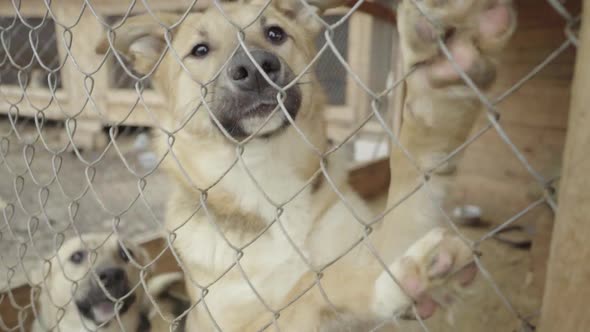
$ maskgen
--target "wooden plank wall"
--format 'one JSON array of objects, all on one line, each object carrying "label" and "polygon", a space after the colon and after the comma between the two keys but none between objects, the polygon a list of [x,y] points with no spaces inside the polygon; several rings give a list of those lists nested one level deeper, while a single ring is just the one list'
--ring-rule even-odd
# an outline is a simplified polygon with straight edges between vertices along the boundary
[{"label": "wooden plank wall", "polygon": [[[570,92],[575,54],[575,49],[570,47],[508,98],[497,105],[501,113],[501,123],[506,132],[534,168],[547,178],[558,176],[567,126]],[[541,197],[543,192],[497,133],[492,130],[486,133],[469,148],[460,167],[458,182],[451,204],[466,203],[480,206],[483,211],[483,218],[497,224],[505,221]],[[528,0],[516,0],[520,25],[507,50],[501,54],[499,81],[493,95],[497,96],[517,82],[544,60],[566,40],[564,30],[566,23],[546,1]],[[535,235],[533,246],[533,274],[536,287],[542,292],[546,262],[551,234],[553,214],[547,206],[541,206],[536,208],[518,222],[524,225],[528,225]],[[580,0],[566,2],[572,13],[580,13]],[[479,129],[486,123],[487,119],[481,118]]]},{"label": "wooden plank wall", "polygon": [[563,332],[574,332],[587,330],[590,325],[590,319],[587,308],[587,302],[590,295],[590,288],[587,287],[590,270],[588,263],[590,256],[590,247],[587,243],[590,232],[588,217],[590,213],[590,193],[587,189],[590,185],[590,156],[587,151],[590,144],[590,112],[588,112],[590,101],[588,90],[590,83],[590,19],[590,1],[585,0],[579,39],[580,41],[572,92],[569,126],[564,154],[561,191],[559,195],[560,207],[557,214],[547,273],[546,289],[542,311],[540,332],[558,331]]}]

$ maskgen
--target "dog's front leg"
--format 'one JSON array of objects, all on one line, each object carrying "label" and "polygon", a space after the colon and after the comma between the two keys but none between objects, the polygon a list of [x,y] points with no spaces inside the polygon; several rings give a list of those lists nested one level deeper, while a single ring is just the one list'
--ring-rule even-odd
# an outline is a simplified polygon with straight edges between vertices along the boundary
[{"label": "dog's front leg", "polygon": [[[515,29],[516,21],[513,8],[508,0],[403,0],[398,9],[398,26],[400,35],[399,74],[408,76],[398,90],[396,113],[400,119],[401,125],[397,134],[397,142],[392,143],[390,166],[391,170],[391,182],[388,201],[388,207],[398,205],[385,219],[379,234],[382,254],[391,261],[418,239],[434,227],[441,226],[440,203],[445,195],[446,188],[454,173],[460,146],[466,141],[475,121],[483,106],[475,91],[465,81],[460,72],[464,73],[477,88],[485,90],[495,81],[494,55],[505,45]],[[392,234],[397,234],[396,241],[391,241]],[[447,54],[452,57],[453,61],[448,60]]]},{"label": "dog's front leg", "polygon": [[516,19],[509,0],[403,0],[398,9],[400,41],[400,65],[402,74],[409,73],[399,94],[397,111],[401,118],[401,126],[397,137],[399,145],[393,144],[391,154],[391,182],[388,206],[399,205],[387,216],[376,233],[379,253],[386,262],[394,262],[390,267],[390,271],[381,273],[375,285],[375,311],[381,315],[394,315],[409,304],[408,297],[412,298],[421,317],[429,317],[437,307],[432,291],[449,281],[445,277],[457,268],[470,266],[457,274],[463,284],[474,277],[475,269],[469,264],[470,248],[454,234],[437,227],[444,226],[441,205],[458,159],[455,155],[467,138],[483,105],[475,90],[484,90],[492,84],[496,77],[493,55],[505,45],[515,29]]},{"label": "dog's front leg", "polygon": [[[374,259],[359,260],[357,255],[346,256],[323,271],[322,276],[317,285],[312,291],[314,304],[299,303],[295,310],[299,311],[312,307],[320,308],[319,326],[321,331],[367,331],[383,322],[398,317],[410,317],[413,313],[412,303],[416,304],[417,314],[422,318],[427,318],[433,314],[437,307],[437,301],[445,301],[444,304],[450,304],[449,299],[453,299],[457,290],[469,285],[476,275],[476,269],[472,261],[471,249],[465,246],[461,240],[449,231],[442,228],[438,228],[431,231],[411,246],[388,266],[383,266]],[[314,279],[309,279],[302,285],[309,285]],[[303,286],[296,293],[302,292],[307,287]]]}]

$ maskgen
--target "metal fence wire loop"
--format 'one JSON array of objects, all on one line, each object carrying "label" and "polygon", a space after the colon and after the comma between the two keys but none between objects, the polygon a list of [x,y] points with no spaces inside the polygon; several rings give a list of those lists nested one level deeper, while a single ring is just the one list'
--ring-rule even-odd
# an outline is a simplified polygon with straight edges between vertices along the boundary
[{"label": "metal fence wire loop", "polygon": [[[539,320],[541,300],[531,295],[528,273],[530,238],[542,232],[543,222],[531,222],[557,212],[562,138],[533,132],[558,115],[533,115],[525,109],[539,88],[551,95],[568,96],[563,77],[571,78],[573,58],[581,42],[579,32],[582,19],[576,1],[519,1],[518,9],[537,7],[550,23],[536,22],[531,13],[519,13],[514,40],[496,55],[485,42],[485,20],[503,21],[493,9],[511,1],[466,1],[465,9],[454,1],[210,0],[53,1],[11,0],[0,3],[0,331],[34,331],[72,328],[71,307],[91,306],[79,313],[80,331],[141,331],[126,318],[130,306],[138,305],[141,319],[165,325],[167,331],[182,331],[196,311],[210,330],[221,331],[237,312],[223,311],[225,303],[240,302],[240,293],[252,300],[239,309],[253,314],[249,331],[298,330],[285,324],[303,306],[320,301],[322,310],[309,315],[325,316],[329,331],[389,331],[392,326],[403,331],[533,331]],[[342,280],[363,272],[380,276],[364,286],[363,297],[378,298],[378,284],[389,283],[407,303],[405,309],[377,319],[353,318],[329,285],[332,271],[340,271]],[[411,207],[418,215],[416,225],[430,217],[443,229],[439,246],[423,258],[410,249],[419,238],[380,237],[381,229],[393,229],[389,221]],[[241,122],[227,123],[249,107],[222,97],[242,92],[224,86],[238,60],[243,58],[245,75],[256,75],[257,102],[273,109],[254,119],[251,131]],[[416,295],[399,269],[412,260],[429,260],[423,278],[453,280],[473,268],[479,276],[471,292],[466,285],[445,283]],[[436,145],[442,117],[454,117],[475,104],[481,112],[473,130],[431,154],[423,152]],[[441,252],[457,245],[467,249],[468,262],[440,277],[430,272],[446,258]],[[310,93],[309,109],[324,102],[325,140],[318,140],[318,126],[301,124],[316,115],[293,111],[293,93],[299,106]],[[277,58],[283,72],[289,57],[301,53],[292,71],[279,79],[259,55],[266,50],[290,50]],[[308,221],[338,215],[335,206],[347,217],[336,222],[342,231],[315,243],[311,234],[332,226]],[[289,21],[288,42],[275,44],[254,34]],[[126,286],[114,293],[107,281],[115,262],[124,264]],[[181,38],[205,45],[217,64],[192,56]],[[328,257],[314,257],[314,247],[341,240],[351,239]],[[494,63],[493,88],[479,82],[476,71]],[[92,294],[113,307],[102,310],[83,301],[82,294]],[[399,241],[400,255],[393,261],[381,242]],[[443,313],[425,319],[424,295]],[[218,293],[229,284],[235,287],[236,298],[220,300]],[[212,247],[198,247],[209,263],[186,254],[206,240]],[[261,247],[284,254],[281,258],[255,257]],[[192,19],[197,15],[216,17],[213,26]],[[230,6],[254,8],[245,19]],[[437,70],[454,78],[452,83],[436,81]],[[237,223],[249,232],[242,237],[232,233]],[[286,270],[284,280],[275,280],[274,268]],[[161,283],[177,281],[162,297]],[[183,232],[202,233],[187,244]],[[515,111],[528,116],[526,125],[512,115]],[[151,24],[146,32],[137,27],[142,19]],[[407,130],[418,130],[420,139],[408,138]],[[225,31],[224,40],[213,40],[216,30]],[[460,156],[483,161],[456,163]],[[267,176],[280,178],[281,186],[269,183]],[[342,294],[360,286],[349,281]],[[205,167],[214,169],[209,177],[198,172]],[[213,272],[193,268],[210,263]],[[399,8],[397,25],[388,20]],[[301,45],[300,33],[314,45]],[[445,7],[451,3],[459,9],[451,14]],[[267,132],[281,118],[280,130]],[[552,123],[548,131],[566,130]],[[480,17],[463,19],[475,10]],[[550,108],[567,108],[550,101]],[[56,278],[64,281],[54,291]],[[279,283],[288,290],[271,289]],[[314,201],[316,192],[325,203]],[[485,318],[472,323],[479,313]],[[453,114],[436,113],[443,108]]]}]

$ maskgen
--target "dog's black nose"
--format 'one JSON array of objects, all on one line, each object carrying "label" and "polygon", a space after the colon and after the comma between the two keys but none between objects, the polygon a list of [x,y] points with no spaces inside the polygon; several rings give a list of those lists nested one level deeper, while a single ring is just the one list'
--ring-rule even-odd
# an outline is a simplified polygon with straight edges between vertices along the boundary
[{"label": "dog's black nose", "polygon": [[98,271],[98,275],[101,282],[107,288],[118,284],[124,281],[126,276],[125,271],[121,268],[108,268]]},{"label": "dog's black nose", "polygon": [[[235,86],[243,90],[256,90],[269,85],[268,83],[256,67],[249,56],[244,51],[240,51],[234,55],[229,64],[227,69],[229,78]],[[281,74],[281,62],[277,56],[270,52],[262,50],[254,50],[250,52],[253,58],[264,71],[271,80],[276,83]]]}]

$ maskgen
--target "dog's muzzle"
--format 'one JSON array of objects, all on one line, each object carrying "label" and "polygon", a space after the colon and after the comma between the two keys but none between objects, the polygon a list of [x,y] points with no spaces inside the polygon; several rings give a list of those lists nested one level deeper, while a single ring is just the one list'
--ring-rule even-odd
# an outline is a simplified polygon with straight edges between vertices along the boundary
[{"label": "dog's muzzle", "polygon": [[264,128],[259,131],[257,136],[264,137],[269,137],[288,127],[290,122],[283,112],[286,111],[291,118],[295,119],[301,105],[301,92],[298,86],[294,85],[284,91],[281,99],[285,110],[280,107],[277,98],[279,91],[268,81],[257,67],[261,68],[270,81],[280,87],[289,84],[295,77],[288,65],[277,55],[269,51],[258,49],[250,50],[250,55],[243,51],[237,52],[230,60],[217,90],[217,103],[212,106],[217,118],[226,131],[233,137],[239,139],[247,137],[255,133],[263,124],[266,119],[276,109],[273,121],[269,121]]},{"label": "dog's muzzle", "polygon": [[[106,322],[114,318],[116,314],[116,301],[113,301],[103,290],[97,282],[91,281],[92,285],[86,294],[80,299],[76,301],[76,305],[81,315],[98,325]],[[130,290],[128,279],[125,272],[122,268],[114,267],[97,270],[97,272],[100,282],[112,298],[119,300],[121,306],[117,313],[121,316],[126,313],[136,300],[135,294],[129,294]]]}]

